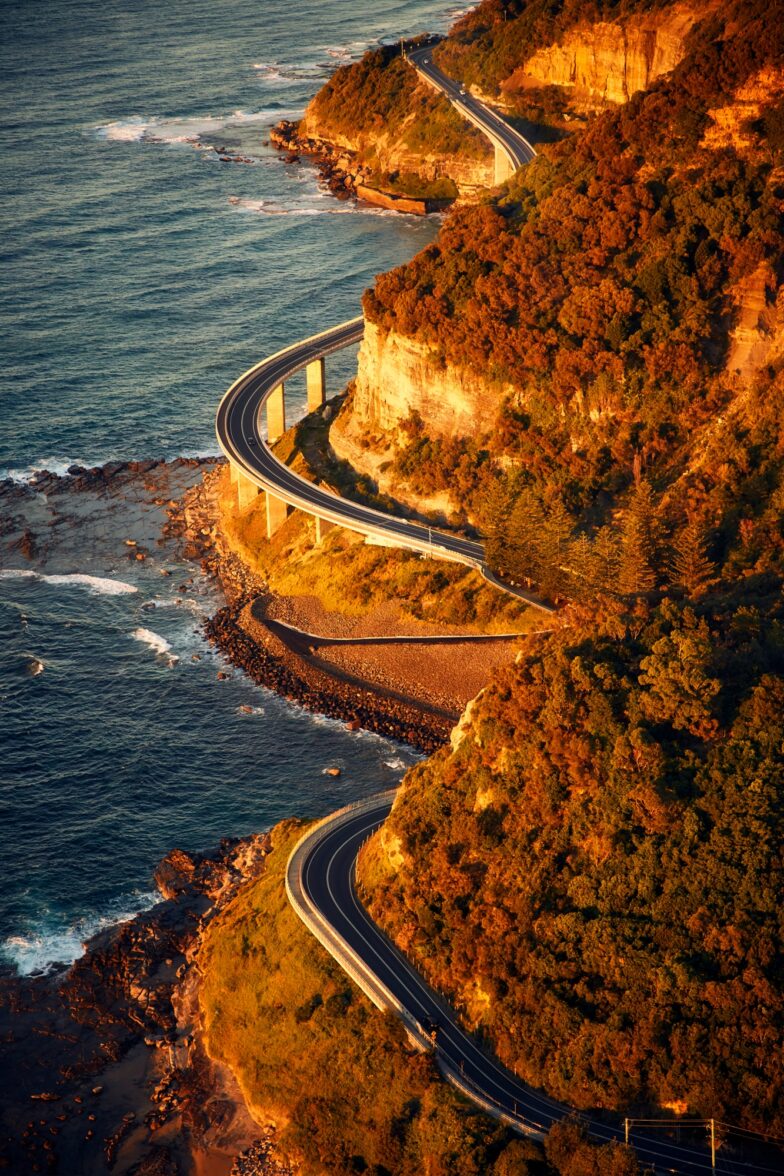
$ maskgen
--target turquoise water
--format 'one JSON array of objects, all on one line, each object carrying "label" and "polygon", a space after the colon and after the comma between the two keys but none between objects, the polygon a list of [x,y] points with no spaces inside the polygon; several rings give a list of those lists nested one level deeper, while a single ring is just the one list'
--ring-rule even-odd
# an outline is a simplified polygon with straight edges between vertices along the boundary
[{"label": "turquoise water", "polygon": [[[450,11],[438,2],[359,3],[172,0],[168,3],[4,3],[0,77],[3,110],[0,323],[3,338],[0,475],[25,480],[34,470],[131,458],[214,453],[213,414],[222,391],[248,364],[289,341],[357,314],[361,293],[376,273],[403,261],[433,238],[436,223],[342,205],[323,192],[308,165],[287,166],[263,141],[275,120],[298,113],[335,65],[353,58],[379,38],[444,27]],[[4,865],[0,918],[3,958],[25,970],[74,957],[85,933],[150,901],[151,871],[158,858],[176,843],[192,849],[265,827],[287,814],[312,815],[395,782],[412,754],[389,743],[312,717],[235,676],[221,684],[198,627],[214,603],[208,585],[197,582],[183,603],[155,564],[129,564],[117,547],[116,522],[62,542],[47,573],[85,573],[111,583],[0,576],[0,836]],[[327,377],[336,391],[351,372],[352,356],[330,361]],[[221,164],[216,145],[251,158],[248,164]],[[3,557],[6,571],[37,567],[16,554]],[[345,769],[339,782],[322,776],[324,764]]]}]

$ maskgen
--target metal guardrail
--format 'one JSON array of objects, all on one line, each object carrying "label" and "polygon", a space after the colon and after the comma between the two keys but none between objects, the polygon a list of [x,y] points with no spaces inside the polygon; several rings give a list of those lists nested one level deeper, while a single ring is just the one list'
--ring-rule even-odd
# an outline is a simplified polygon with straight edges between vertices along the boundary
[{"label": "metal guardrail", "polygon": [[410,1039],[423,1052],[434,1052],[436,1061],[445,1079],[471,1101],[493,1117],[525,1135],[539,1139],[544,1138],[544,1132],[512,1114],[476,1086],[444,1059],[423,1027],[326,919],[308,896],[303,884],[303,867],[309,853],[336,827],[359,812],[384,807],[395,798],[399,789],[393,789],[358,802],[354,802],[321,819],[306,830],[294,847],[288,859],[285,875],[285,889],[290,904],[304,925],[375,1006],[383,1012],[392,1012],[401,1020]]},{"label": "metal guardrail", "polygon": [[378,1009],[384,1012],[393,1012],[402,1020],[408,1034],[418,1048],[425,1052],[432,1048],[432,1044],[424,1029],[338,932],[329,924],[315,905],[311,902],[303,885],[303,866],[308,853],[337,825],[361,811],[384,807],[387,801],[393,802],[398,790],[393,789],[362,801],[352,803],[322,819],[308,829],[292,850],[287,863],[285,877],[286,894],[295,912],[308,929]]}]

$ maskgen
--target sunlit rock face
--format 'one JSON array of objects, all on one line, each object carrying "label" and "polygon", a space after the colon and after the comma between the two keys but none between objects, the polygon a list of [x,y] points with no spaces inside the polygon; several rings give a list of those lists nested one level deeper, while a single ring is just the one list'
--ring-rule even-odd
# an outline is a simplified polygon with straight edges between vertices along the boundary
[{"label": "sunlit rock face", "polygon": [[532,86],[555,85],[571,88],[578,103],[590,108],[605,104],[626,102],[636,92],[647,88],[659,77],[671,71],[684,56],[686,36],[698,17],[697,9],[679,4],[665,10],[633,16],[626,22],[601,22],[591,25],[579,25],[568,31],[560,43],[548,46],[536,52],[508,81],[505,88],[520,91]]},{"label": "sunlit rock face", "polygon": [[431,436],[474,436],[492,429],[505,390],[468,371],[442,365],[436,352],[426,345],[368,322],[359,355],[355,396],[338,431],[350,436],[396,433],[402,423],[415,412],[422,418]]}]

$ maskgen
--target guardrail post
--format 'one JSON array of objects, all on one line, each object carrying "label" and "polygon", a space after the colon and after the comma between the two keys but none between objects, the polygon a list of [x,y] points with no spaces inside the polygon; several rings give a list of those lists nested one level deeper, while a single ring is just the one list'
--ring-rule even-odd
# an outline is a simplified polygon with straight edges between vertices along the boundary
[{"label": "guardrail post", "polygon": [[266,506],[267,540],[271,539],[274,534],[285,521],[288,515],[288,505],[282,500],[273,495],[268,491],[265,492]]},{"label": "guardrail post", "polygon": [[271,444],[286,432],[285,411],[285,386],[281,382],[270,394],[266,403],[267,425],[267,442]]},{"label": "guardrail post", "polygon": [[325,359],[321,357],[306,365],[307,404],[308,412],[313,412],[322,407],[326,400],[325,379]]}]

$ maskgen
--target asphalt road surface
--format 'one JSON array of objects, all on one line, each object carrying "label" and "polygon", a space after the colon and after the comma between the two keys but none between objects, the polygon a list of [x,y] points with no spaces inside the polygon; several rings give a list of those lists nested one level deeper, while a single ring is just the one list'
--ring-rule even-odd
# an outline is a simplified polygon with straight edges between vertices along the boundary
[{"label": "asphalt road surface", "polygon": [[536,155],[534,147],[495,111],[470,94],[464,86],[441,72],[432,60],[432,44],[418,49],[407,49],[406,59],[436,88],[441,91],[464,116],[486,134],[491,141],[503,149],[515,170],[532,161]]},{"label": "asphalt road surface", "polygon": [[[387,792],[359,806],[338,812],[304,837],[290,858],[290,869],[296,868],[299,887],[310,908],[360,959],[369,973],[426,1032],[434,1026],[435,1051],[440,1067],[482,1105],[491,1106],[524,1133],[538,1136],[572,1112],[569,1108],[530,1088],[504,1068],[489,1052],[459,1026],[452,1008],[437,994],[370,918],[355,889],[355,863],[362,844],[382,823],[391,809],[392,795]],[[636,1131],[631,1138],[639,1159],[654,1167],[656,1173],[675,1172],[689,1176],[698,1176],[712,1171],[709,1152]],[[624,1140],[623,1122],[581,1116],[593,1137],[599,1141]],[[721,1173],[763,1173],[777,1170],[745,1163],[718,1154],[715,1171]],[[339,952],[333,952],[342,964]]]},{"label": "asphalt road surface", "polygon": [[223,454],[261,489],[270,492],[294,507],[380,540],[438,558],[450,559],[475,568],[499,588],[549,613],[556,611],[524,590],[498,582],[485,568],[483,544],[460,536],[445,533],[417,522],[399,518],[335,495],[295,474],[276,457],[266,442],[262,416],[265,402],[274,389],[312,361],[360,341],[364,332],[364,319],[359,317],[286,348],[251,368],[230,387],[219,405],[216,420],[216,435]]}]

